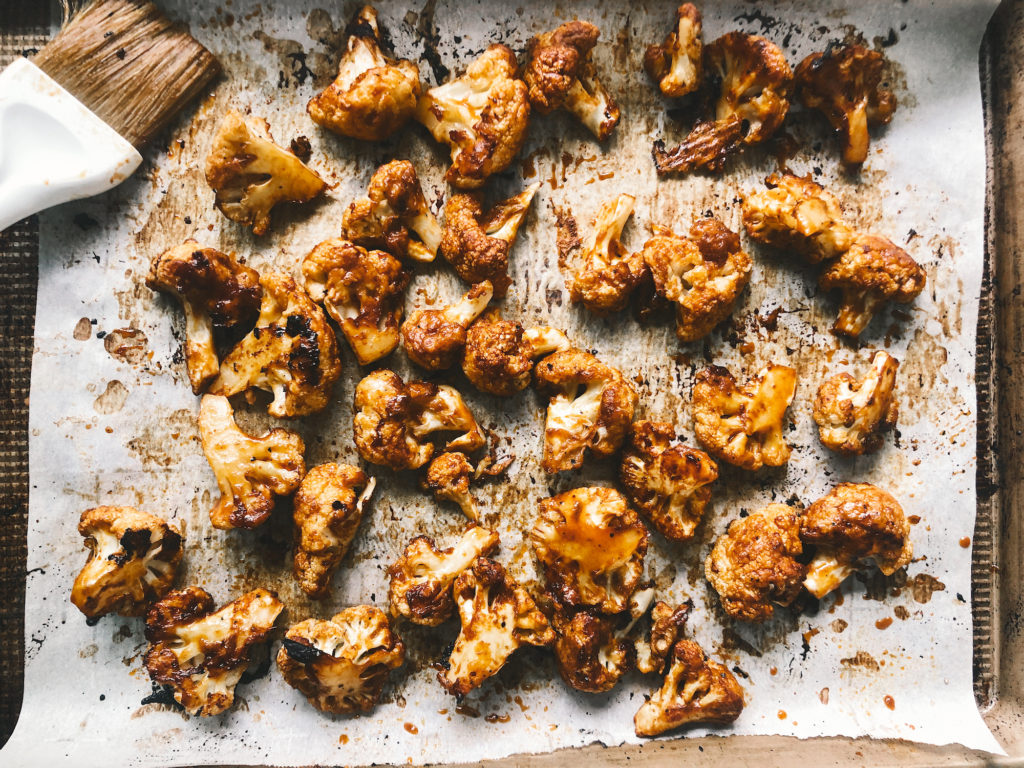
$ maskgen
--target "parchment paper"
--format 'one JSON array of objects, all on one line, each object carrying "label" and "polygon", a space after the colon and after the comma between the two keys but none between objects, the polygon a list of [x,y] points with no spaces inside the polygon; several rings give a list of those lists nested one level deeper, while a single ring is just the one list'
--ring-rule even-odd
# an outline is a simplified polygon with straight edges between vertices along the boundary
[{"label": "parchment paper", "polygon": [[[421,59],[426,84],[464,65],[495,40],[521,50],[529,37],[577,14],[604,30],[595,58],[624,113],[615,137],[602,148],[564,114],[535,120],[520,161],[488,186],[492,200],[541,180],[543,185],[513,255],[515,287],[503,307],[507,317],[553,323],[640,382],[639,417],[668,419],[692,440],[688,401],[695,372],[712,360],[742,376],[769,362],[786,362],[800,372],[788,436],[795,450],[787,468],[750,475],[724,466],[713,506],[695,544],[679,547],[654,536],[647,565],[663,599],[694,599],[689,634],[738,671],[749,705],[726,734],[872,735],[1001,751],[978,714],[972,690],[970,544],[975,512],[974,342],[983,246],[985,155],[978,71],[979,40],[995,1],[874,3],[717,3],[704,8],[706,40],[735,28],[763,33],[782,45],[794,66],[806,53],[858,31],[893,58],[900,107],[891,126],[877,135],[859,180],[840,173],[833,141],[816,116],[793,114],[788,130],[800,147],[788,162],[796,173],[812,172],[840,195],[858,228],[892,237],[927,267],[929,288],[913,305],[881,314],[855,350],[828,334],[836,303],[815,289],[815,272],[754,246],[755,276],[732,323],[697,345],[679,346],[669,323],[639,325],[628,313],[602,322],[569,305],[558,265],[557,235],[575,220],[582,235],[601,202],[622,191],[637,195],[637,212],[626,231],[626,245],[640,247],[653,222],[685,231],[694,217],[710,210],[740,230],[739,198],[777,165],[770,150],[751,151],[723,176],[657,180],[649,153],[653,137],[676,142],[685,132],[641,74],[643,48],[668,32],[671,3],[594,11],[544,2],[437,4],[418,10],[382,3],[381,16],[400,56]],[[469,761],[584,744],[634,741],[632,715],[658,680],[629,676],[609,695],[591,696],[567,690],[546,651],[527,650],[460,707],[440,689],[431,666],[458,631],[453,622],[434,631],[400,625],[410,653],[375,712],[355,719],[318,714],[272,670],[238,689],[238,705],[225,716],[199,720],[160,704],[139,704],[152,689],[142,665],[142,621],[108,617],[92,628],[68,602],[69,585],[86,558],[75,526],[82,509],[99,504],[131,504],[176,519],[187,527],[186,563],[178,584],[201,584],[221,603],[257,585],[276,589],[288,607],[282,625],[358,602],[386,604],[385,568],[413,534],[426,531],[445,545],[465,523],[454,505],[440,506],[417,490],[415,478],[375,468],[377,499],[323,605],[306,600],[290,578],[290,519],[285,508],[263,529],[225,533],[211,528],[208,515],[217,487],[201,452],[182,358],[183,320],[177,305],[142,286],[150,256],[189,237],[245,256],[254,267],[294,271],[313,244],[338,233],[341,212],[379,164],[395,156],[412,158],[435,205],[441,205],[447,154],[414,125],[389,144],[363,145],[317,131],[304,112],[305,101],[332,78],[352,4],[319,11],[317,0],[254,4],[178,0],[164,5],[222,58],[227,74],[213,95],[177,126],[136,177],[105,197],[47,212],[41,222],[40,279],[31,401],[31,488],[25,702],[16,734],[3,752],[4,765],[151,766],[208,763],[273,764]],[[912,529],[916,561],[895,577],[856,576],[812,612],[786,612],[761,628],[725,620],[702,575],[703,557],[730,519],[773,500],[812,501],[843,480],[873,482],[891,490],[920,522]],[[312,164],[335,184],[325,202],[279,215],[272,233],[260,241],[216,212],[200,171],[216,122],[229,105],[267,117],[279,144],[305,134],[313,145]],[[531,391],[509,401],[486,398],[455,377],[479,419],[499,437],[500,452],[517,455],[507,480],[480,487],[477,496],[503,539],[500,560],[525,581],[536,575],[524,537],[541,497],[585,483],[612,483],[615,465],[593,461],[581,472],[548,478],[539,470],[544,403]],[[875,348],[887,348],[901,360],[899,436],[874,457],[840,461],[821,449],[810,414],[813,394],[825,373],[864,369]],[[351,442],[350,403],[360,371],[343,343],[345,370],[330,411],[296,424],[308,442],[307,462],[358,461]],[[452,299],[464,290],[446,266],[418,269],[406,308]],[[255,430],[271,423],[257,406],[238,410],[242,425]],[[389,362],[405,376],[413,372],[400,351]]]}]

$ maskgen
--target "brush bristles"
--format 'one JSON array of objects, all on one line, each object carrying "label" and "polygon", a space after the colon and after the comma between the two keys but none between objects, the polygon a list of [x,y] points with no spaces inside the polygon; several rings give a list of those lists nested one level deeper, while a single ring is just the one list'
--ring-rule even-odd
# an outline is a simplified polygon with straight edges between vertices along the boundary
[{"label": "brush bristles", "polygon": [[136,147],[141,147],[216,76],[220,69],[216,58],[186,32],[172,24],[152,3],[129,0],[95,0],[76,14],[32,60],[93,112]]}]

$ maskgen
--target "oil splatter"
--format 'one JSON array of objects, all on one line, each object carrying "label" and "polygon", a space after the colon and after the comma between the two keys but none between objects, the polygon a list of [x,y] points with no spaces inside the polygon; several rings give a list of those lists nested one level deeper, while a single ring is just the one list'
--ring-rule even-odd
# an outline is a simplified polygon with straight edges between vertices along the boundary
[{"label": "oil splatter", "polygon": [[128,397],[129,391],[121,381],[115,379],[108,382],[103,392],[94,400],[93,407],[96,412],[103,415],[108,415],[116,413],[122,409]]}]

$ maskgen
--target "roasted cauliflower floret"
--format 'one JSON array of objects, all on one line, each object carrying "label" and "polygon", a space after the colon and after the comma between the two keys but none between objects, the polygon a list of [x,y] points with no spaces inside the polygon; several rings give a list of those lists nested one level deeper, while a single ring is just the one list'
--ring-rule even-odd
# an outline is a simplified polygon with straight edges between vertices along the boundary
[{"label": "roasted cauliflower floret", "polygon": [[743,691],[733,674],[723,665],[708,658],[699,645],[691,640],[681,640],[674,645],[663,685],[643,704],[634,717],[635,731],[638,736],[655,736],[681,726],[704,724],[729,724],[738,718],[744,706]]},{"label": "roasted cauliflower floret", "polygon": [[456,194],[449,199],[445,207],[445,223],[440,248],[442,254],[463,281],[473,284],[486,280],[492,283],[495,296],[504,298],[512,282],[508,274],[509,255],[520,226],[540,185],[536,182],[518,194],[497,204],[484,215],[479,194]]},{"label": "roasted cauliflower floret", "polygon": [[272,429],[262,437],[254,438],[241,431],[235,423],[231,406],[226,397],[205,394],[201,401],[198,422],[203,451],[217,480],[222,496],[210,512],[211,521],[216,528],[253,528],[265,522],[274,508],[275,497],[291,494],[299,485],[305,473],[304,442],[298,434],[282,428]]},{"label": "roasted cauliflower floret", "polygon": [[631,423],[638,398],[635,390],[618,370],[601,362],[589,353],[574,348],[554,353],[543,359],[536,367],[535,376],[537,389],[550,397],[546,418],[542,466],[546,472],[553,473],[581,467],[588,449],[597,456],[610,456],[621,446]]},{"label": "roasted cauliflower floret", "polygon": [[480,319],[471,326],[467,334],[462,366],[464,375],[481,391],[500,396],[511,396],[523,390],[529,385],[535,359],[555,352],[567,350],[572,346],[563,331],[548,327],[532,327],[527,329],[517,322],[500,319]]},{"label": "roasted cauliflower floret", "polygon": [[474,474],[474,469],[465,454],[457,452],[445,452],[434,458],[428,468],[424,484],[425,490],[431,490],[436,500],[447,500],[456,503],[470,520],[477,521],[479,517],[476,501],[470,492],[470,481]]},{"label": "roasted cauliflower floret", "polygon": [[328,620],[308,619],[289,627],[277,656],[277,664],[285,681],[304,695],[317,710],[338,714],[350,714],[370,711],[377,703],[390,671],[403,665],[405,652],[403,642],[391,629],[386,615],[378,608],[366,605],[348,607]]},{"label": "roasted cauliflower floret", "polygon": [[293,573],[302,591],[316,599],[326,596],[333,574],[348,551],[362,518],[365,506],[374,490],[376,481],[357,468],[348,464],[329,463],[316,466],[305,475],[294,497],[293,510],[295,550],[293,565]]},{"label": "roasted cauliflower floret", "polygon": [[693,3],[684,3],[678,7],[675,17],[675,27],[662,44],[648,46],[644,58],[644,68],[649,77],[657,83],[662,95],[671,98],[678,98],[695,91],[702,81],[703,71],[702,15]]},{"label": "roasted cauliflower floret", "polygon": [[691,228],[688,239],[679,238],[670,233],[658,234],[645,243],[641,256],[653,278],[655,293],[676,305],[676,336],[683,342],[694,342],[706,335],[730,315],[739,296],[750,280],[752,260],[740,247],[739,237],[716,218],[704,218],[696,221]]},{"label": "roasted cauliflower floret", "polygon": [[247,119],[232,109],[222,119],[205,163],[205,176],[208,184],[215,193],[215,204],[228,219],[250,227],[256,236],[265,234],[270,225],[271,210],[280,202],[306,203],[327,188],[324,180],[292,153],[274,143],[267,122],[260,118]]},{"label": "roasted cauliflower floret", "polygon": [[540,501],[540,514],[530,533],[530,539],[537,557],[544,569],[547,590],[559,604],[567,606],[591,606],[605,613],[618,613],[630,608],[630,598],[639,586],[648,542],[648,532],[626,500],[617,490],[604,487],[586,487],[574,489]]},{"label": "roasted cauliflower floret", "polygon": [[360,246],[385,250],[397,258],[408,258],[418,262],[431,262],[435,259],[442,235],[441,227],[428,205],[414,166],[408,160],[394,160],[380,167],[371,178],[366,197],[358,199],[349,205],[342,217],[342,236]]},{"label": "roasted cauliflower floret", "polygon": [[178,530],[157,516],[129,507],[102,506],[86,510],[82,513],[78,528],[90,553],[86,564],[76,578],[71,591],[71,602],[90,620],[109,613],[130,616],[142,615],[151,602],[164,596],[170,589],[183,554],[183,539]]},{"label": "roasted cauliflower floret", "polygon": [[724,610],[731,618],[761,623],[774,615],[774,605],[789,606],[799,593],[805,574],[805,566],[795,559],[802,554],[799,512],[784,504],[770,504],[759,512],[733,521],[725,533],[718,538],[705,562],[705,575],[718,594]]},{"label": "roasted cauliflower floret", "polygon": [[886,302],[911,303],[923,290],[926,283],[926,274],[923,268],[905,251],[886,238],[860,234],[849,249],[828,267],[819,278],[819,285],[826,290],[838,289],[841,293],[839,316],[833,326],[835,333],[855,338],[867,327],[874,315]]},{"label": "roasted cauliflower floret", "polygon": [[511,578],[500,564],[485,557],[480,557],[454,581],[453,593],[461,623],[461,629],[450,655],[447,669],[438,673],[439,682],[452,695],[463,696],[500,671],[512,653],[524,644],[539,646],[550,645],[554,640],[554,634],[545,616],[538,608],[527,590]]},{"label": "roasted cauliflower floret", "polygon": [[844,221],[841,206],[837,198],[810,178],[776,172],[765,179],[766,189],[752,193],[743,201],[743,223],[748,235],[754,240],[779,249],[795,252],[811,263],[817,263],[834,258],[849,249],[856,235]]},{"label": "roasted cauliflower floret", "polygon": [[857,455],[875,452],[883,445],[884,433],[896,427],[898,416],[898,401],[893,393],[899,362],[884,351],[877,351],[874,357],[871,368],[860,381],[843,372],[826,380],[818,389],[813,408],[813,417],[818,425],[821,442],[830,449],[844,455]]},{"label": "roasted cauliflower floret", "polygon": [[150,644],[143,661],[153,681],[170,689],[176,701],[191,715],[208,716],[221,714],[233,705],[235,688],[250,663],[250,655],[255,646],[266,642],[283,605],[271,591],[257,589],[242,596],[215,611],[212,597],[202,588],[190,587],[168,594],[152,606],[146,616],[145,635]]},{"label": "roasted cauliflower floret", "polygon": [[322,310],[288,275],[267,272],[260,280],[263,290],[261,307],[256,327],[235,346],[222,361],[218,376],[207,389],[211,394],[229,396],[255,389],[266,390],[274,395],[267,412],[274,417],[292,418],[321,410],[327,406],[331,389],[342,371],[335,336]]},{"label": "roasted cauliflower floret", "polygon": [[530,109],[526,84],[517,78],[518,64],[514,52],[505,45],[493,44],[470,65],[463,76],[429,89],[418,101],[416,117],[430,132],[436,141],[450,146],[452,163],[444,178],[459,189],[480,188],[488,177],[507,168],[518,152],[525,138]]},{"label": "roasted cauliflower floret", "polygon": [[868,127],[889,123],[897,105],[896,98],[883,79],[886,60],[882,53],[857,44],[835,46],[830,44],[825,51],[810,54],[797,67],[795,81],[799,97],[805,107],[820,111],[828,121],[842,145],[842,161],[849,166],[859,166],[866,160],[870,141]]},{"label": "roasted cauliflower floret", "polygon": [[523,78],[527,86],[530,105],[542,115],[561,108],[571,113],[599,140],[605,140],[611,135],[620,117],[619,108],[598,77],[591,53],[600,35],[599,29],[591,23],[575,20],[561,24],[557,29],[532,38],[528,43]]},{"label": "roasted cauliflower floret", "polygon": [[418,66],[412,61],[392,59],[383,54],[375,9],[368,5],[362,8],[350,22],[346,50],[340,61],[338,76],[326,89],[308,101],[307,110],[314,123],[341,135],[368,141],[386,140],[413,116],[421,90]]},{"label": "roasted cauliflower floret", "polygon": [[344,239],[331,239],[320,243],[306,256],[301,266],[305,289],[314,302],[321,303],[328,314],[337,322],[360,364],[367,365],[389,355],[398,344],[404,292],[409,280],[409,274],[398,259],[383,251],[367,250]]},{"label": "roasted cauliflower floret", "polygon": [[826,495],[809,506],[801,520],[800,536],[805,544],[815,548],[815,555],[808,567],[804,587],[819,599],[838,587],[847,576],[862,566],[862,561],[872,559],[883,574],[889,575],[909,564],[913,555],[909,523],[901,506],[892,495],[873,485],[861,483],[841,483]]},{"label": "roasted cauliflower floret", "polygon": [[692,605],[688,601],[674,608],[662,601],[657,601],[650,612],[650,626],[646,637],[635,643],[636,661],[636,668],[644,674],[659,673],[663,671],[665,664],[677,642],[682,639],[682,635]]},{"label": "roasted cauliflower floret", "polygon": [[576,259],[578,267],[567,281],[571,302],[581,303],[588,309],[598,315],[605,315],[622,310],[626,305],[631,294],[645,274],[641,253],[628,254],[620,241],[621,234],[633,211],[635,199],[632,195],[623,194],[603,204],[595,219],[593,229],[582,251]]},{"label": "roasted cauliflower floret", "polygon": [[456,302],[442,309],[421,309],[412,313],[401,328],[403,346],[411,361],[428,370],[435,371],[450,368],[460,356],[465,345],[467,328],[487,307],[493,295],[493,288],[488,280],[475,285]]},{"label": "roasted cauliflower floret", "polygon": [[476,525],[470,525],[454,545],[440,551],[430,537],[418,536],[410,541],[400,558],[388,568],[390,609],[393,616],[403,616],[414,623],[426,626],[437,626],[450,617],[454,609],[452,586],[459,574],[471,567],[477,558],[490,554],[498,547],[499,534]]},{"label": "roasted cauliflower floret", "polygon": [[603,693],[612,689],[628,669],[630,656],[628,646],[616,632],[616,618],[585,609],[576,611],[559,609],[553,612],[552,621],[555,631],[554,652],[559,671],[564,681],[574,689],[588,693]]},{"label": "roasted cauliflower floret", "polygon": [[678,443],[673,425],[664,422],[640,421],[633,424],[631,436],[623,455],[620,471],[620,480],[632,502],[648,522],[659,532],[670,540],[680,542],[692,539],[711,497],[711,485],[718,477],[717,464],[704,452]]},{"label": "roasted cauliflower floret", "polygon": [[258,272],[236,261],[233,256],[211,248],[201,248],[193,239],[160,253],[153,261],[145,283],[149,288],[176,296],[182,304],[186,319],[186,335],[185,356],[190,383],[194,394],[200,394],[218,373],[219,363],[214,337],[214,328],[243,328],[254,323],[258,315],[261,295]]},{"label": "roasted cauliflower floret", "polygon": [[453,387],[420,381],[403,382],[392,370],[380,369],[363,378],[356,387],[354,401],[354,441],[360,456],[368,462],[398,469],[415,469],[421,467],[433,456],[434,446],[427,441],[432,433],[453,431],[463,433],[445,444],[445,450],[472,452],[486,444],[485,436],[459,394]]},{"label": "roasted cauliflower floret", "polygon": [[791,450],[783,435],[785,414],[794,396],[797,372],[789,366],[771,364],[742,386],[738,386],[730,371],[715,365],[698,372],[693,392],[693,413],[695,434],[703,446],[716,458],[752,471],[765,465],[775,467],[787,463]]}]

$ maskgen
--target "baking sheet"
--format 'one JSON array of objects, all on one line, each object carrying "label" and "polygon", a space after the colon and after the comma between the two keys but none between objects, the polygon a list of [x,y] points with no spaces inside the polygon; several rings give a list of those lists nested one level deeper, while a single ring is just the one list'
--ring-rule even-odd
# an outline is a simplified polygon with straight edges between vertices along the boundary
[{"label": "baking sheet", "polygon": [[[516,287],[505,303],[505,316],[552,323],[642,381],[640,416],[668,419],[692,436],[687,406],[694,373],[709,360],[741,371],[786,361],[800,372],[790,435],[795,454],[787,468],[751,476],[724,468],[714,508],[694,545],[678,548],[655,536],[647,563],[663,598],[693,598],[690,634],[741,672],[749,706],[728,733],[875,735],[999,750],[977,713],[971,686],[970,547],[974,515],[974,335],[982,261],[984,150],[976,52],[993,2],[871,5],[776,4],[766,13],[745,4],[719,4],[704,11],[707,40],[735,27],[761,33],[784,45],[791,62],[856,29],[895,59],[901,104],[893,123],[876,141],[859,183],[838,173],[832,144],[817,120],[794,116],[789,129],[802,148],[788,163],[796,173],[817,172],[843,198],[858,227],[893,237],[927,267],[931,284],[916,303],[877,319],[857,351],[827,334],[835,304],[816,294],[812,273],[755,247],[755,276],[733,324],[698,345],[678,346],[670,326],[640,326],[628,315],[602,322],[568,305],[558,264],[557,236],[575,220],[581,233],[604,198],[626,191],[639,199],[625,242],[639,248],[653,222],[686,230],[692,218],[709,209],[739,229],[738,197],[776,166],[771,152],[753,152],[720,178],[657,179],[649,155],[651,138],[683,136],[639,71],[643,47],[666,34],[671,8],[588,12],[538,3],[437,5],[413,11],[384,3],[379,10],[400,55],[421,59],[429,83],[499,39],[519,50],[529,36],[575,14],[598,22],[605,36],[595,55],[625,113],[616,135],[602,150],[564,115],[537,119],[519,163],[489,186],[494,199],[536,179],[544,182],[513,256]],[[166,4],[223,59],[228,77],[136,178],[104,198],[52,210],[41,219],[40,282],[31,407],[31,499],[26,630],[26,698],[18,728],[2,755],[13,764],[341,763],[463,761],[590,743],[634,741],[631,716],[656,680],[630,677],[607,697],[568,692],[545,652],[525,651],[495,680],[459,707],[437,685],[431,666],[457,631],[401,627],[410,660],[375,713],[355,719],[316,714],[275,672],[239,688],[239,706],[227,716],[202,721],[141,700],[148,692],[141,621],[106,618],[90,629],[65,597],[84,556],[75,527],[80,509],[100,503],[130,503],[183,521],[190,542],[180,583],[201,584],[221,603],[256,585],[278,589],[291,622],[357,602],[385,603],[385,568],[415,530],[447,540],[464,524],[456,508],[436,505],[416,490],[414,478],[378,470],[378,499],[324,605],[305,600],[290,578],[290,523],[284,515],[257,532],[216,532],[208,521],[217,488],[199,448],[195,412],[180,356],[183,323],[176,305],[142,286],[150,255],[187,237],[246,255],[254,267],[294,270],[313,244],[337,233],[341,209],[363,190],[376,165],[396,156],[413,159],[433,200],[441,202],[447,155],[415,127],[390,144],[366,146],[317,132],[304,115],[304,102],[330,79],[350,7],[333,17],[312,1],[277,5]],[[815,614],[784,615],[762,628],[725,621],[699,567],[714,537],[739,511],[795,496],[807,504],[840,480],[866,480],[889,488],[920,521],[913,531],[916,559],[904,576],[853,578]],[[270,236],[259,242],[215,211],[199,170],[217,120],[229,105],[267,117],[280,144],[302,133],[312,140],[314,165],[337,185],[320,206],[286,213]],[[525,580],[534,574],[523,538],[540,497],[588,482],[609,483],[614,467],[600,463],[552,480],[538,469],[544,404],[532,393],[501,402],[465,389],[470,406],[516,458],[508,483],[481,487],[479,497],[502,537],[502,561]],[[845,461],[826,456],[814,434],[809,405],[821,376],[851,366],[862,369],[875,347],[886,347],[902,361],[900,439],[874,457]],[[358,460],[351,443],[350,401],[359,370],[346,350],[346,369],[329,414],[298,425],[308,444],[307,461]],[[441,266],[419,271],[409,291],[408,308],[455,297],[462,286]],[[271,423],[253,407],[239,421],[254,429]],[[776,331],[760,320],[781,306]],[[393,367],[412,373],[400,352]]]}]

